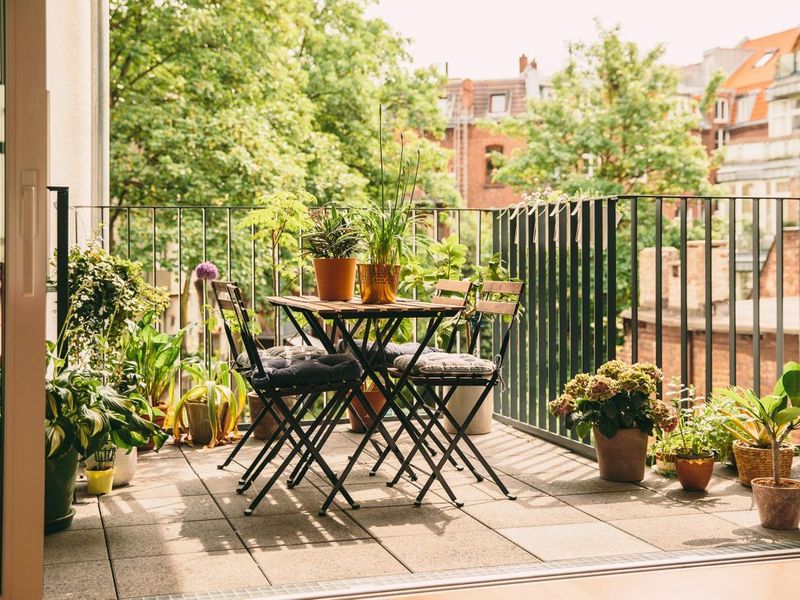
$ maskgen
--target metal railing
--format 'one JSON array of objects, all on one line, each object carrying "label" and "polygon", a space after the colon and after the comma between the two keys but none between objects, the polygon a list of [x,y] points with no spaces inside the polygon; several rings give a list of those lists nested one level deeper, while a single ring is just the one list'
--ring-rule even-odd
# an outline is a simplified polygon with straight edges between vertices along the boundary
[{"label": "metal railing", "polygon": [[[495,393],[495,413],[499,419],[587,454],[594,452],[547,412],[547,404],[574,374],[594,370],[600,363],[617,356],[628,361],[650,360],[664,368],[666,375],[697,386],[699,395],[709,394],[713,387],[736,383],[765,391],[771,388],[779,364],[800,357],[800,236],[800,198],[661,196],[620,196],[512,206],[507,209],[418,209],[426,218],[413,233],[438,239],[453,232],[468,248],[468,262],[477,267],[499,252],[512,277],[527,281],[522,313],[512,335],[503,374],[504,386]],[[192,287],[191,273],[198,262],[211,259],[220,269],[222,277],[238,280],[259,314],[268,310],[262,299],[270,295],[269,252],[237,223],[255,207],[179,206],[73,207],[58,219],[69,219],[70,238],[75,241],[91,234],[91,223],[103,222],[109,250],[142,262],[151,282],[170,287],[174,299],[163,326],[172,332],[199,314],[203,291]],[[299,264],[285,293],[313,293],[313,271]],[[209,347],[224,355],[224,339],[213,336]],[[201,327],[192,353],[207,347]],[[284,322],[273,337],[279,340],[292,329]]]}]

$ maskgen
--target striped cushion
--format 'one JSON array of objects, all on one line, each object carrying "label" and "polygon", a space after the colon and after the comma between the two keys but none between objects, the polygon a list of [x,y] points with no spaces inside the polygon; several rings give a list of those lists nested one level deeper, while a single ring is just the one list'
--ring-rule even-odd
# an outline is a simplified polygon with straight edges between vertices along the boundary
[{"label": "striped cushion", "polygon": [[[439,352],[422,355],[413,367],[412,374],[422,375],[456,376],[463,375],[482,376],[491,375],[495,370],[495,363],[489,360],[479,358],[470,354],[460,354]],[[403,355],[394,360],[394,368],[405,371],[413,358],[413,355]]]}]

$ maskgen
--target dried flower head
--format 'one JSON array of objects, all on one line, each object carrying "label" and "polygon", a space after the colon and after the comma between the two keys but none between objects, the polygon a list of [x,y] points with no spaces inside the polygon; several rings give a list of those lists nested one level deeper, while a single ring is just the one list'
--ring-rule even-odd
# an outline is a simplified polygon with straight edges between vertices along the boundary
[{"label": "dried flower head", "polygon": [[198,279],[203,280],[207,280],[211,281],[216,280],[219,276],[219,271],[217,267],[214,263],[210,262],[203,262],[198,264],[195,271]]},{"label": "dried flower head", "polygon": [[604,401],[609,399],[615,395],[619,390],[615,381],[609,377],[602,375],[596,375],[591,377],[587,386],[586,396],[591,400],[596,401]]},{"label": "dried flower head", "polygon": [[621,375],[629,370],[628,365],[620,360],[612,360],[607,362],[598,368],[597,373],[604,376],[614,379],[618,379]]},{"label": "dried flower head", "polygon": [[619,388],[623,391],[630,393],[640,393],[649,396],[655,393],[656,389],[656,385],[651,377],[641,370],[630,368],[623,372],[619,377],[617,381]]},{"label": "dried flower head", "polygon": [[585,397],[587,392],[588,385],[591,378],[590,375],[581,373],[577,375],[565,385],[564,392],[575,398]]},{"label": "dried flower head", "polygon": [[644,363],[638,363],[632,366],[631,369],[644,373],[653,381],[654,385],[657,385],[663,381],[663,372],[655,364],[643,362]]},{"label": "dried flower head", "polygon": [[669,433],[675,430],[678,425],[678,416],[674,408],[664,401],[656,400],[651,403],[651,414],[654,422],[664,433]]},{"label": "dried flower head", "polygon": [[576,407],[576,403],[574,397],[567,393],[565,393],[549,403],[549,411],[555,416],[565,416],[575,411]]}]

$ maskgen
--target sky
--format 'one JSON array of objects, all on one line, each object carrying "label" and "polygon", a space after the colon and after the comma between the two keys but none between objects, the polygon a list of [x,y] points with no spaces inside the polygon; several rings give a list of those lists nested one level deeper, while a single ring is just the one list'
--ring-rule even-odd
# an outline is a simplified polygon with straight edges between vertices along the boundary
[{"label": "sky", "polygon": [[800,0],[670,0],[664,3],[648,0],[458,0],[378,0],[368,13],[383,18],[397,31],[412,40],[411,50],[416,66],[435,64],[444,69],[446,62],[450,77],[490,78],[515,76],[518,72],[518,57],[523,53],[537,60],[540,71],[548,76],[564,65],[568,41],[590,41],[595,38],[594,18],[599,17],[606,26],[621,24],[623,37],[649,49],[659,42],[666,44],[665,62],[676,66],[700,62],[704,49],[734,46],[745,37],[754,38],[800,26]]}]

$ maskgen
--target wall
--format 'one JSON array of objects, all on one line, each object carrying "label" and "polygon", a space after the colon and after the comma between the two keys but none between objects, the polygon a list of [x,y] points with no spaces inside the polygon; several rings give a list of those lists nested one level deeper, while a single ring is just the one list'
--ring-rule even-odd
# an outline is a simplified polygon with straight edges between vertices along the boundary
[{"label": "wall", "polygon": [[[784,296],[800,296],[800,247],[800,229],[784,229],[784,251],[783,292]],[[760,273],[760,292],[762,297],[776,297],[777,265],[777,259],[776,248],[774,244],[769,251],[766,261]]]}]

